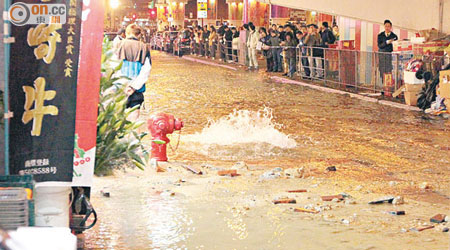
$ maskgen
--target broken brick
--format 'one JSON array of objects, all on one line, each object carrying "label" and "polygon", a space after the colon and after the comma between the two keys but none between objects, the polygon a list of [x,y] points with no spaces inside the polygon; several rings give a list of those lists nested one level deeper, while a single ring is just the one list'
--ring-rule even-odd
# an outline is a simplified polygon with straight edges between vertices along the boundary
[{"label": "broken brick", "polygon": [[333,199],[344,200],[344,196],[340,194],[340,195],[324,196],[321,197],[323,201],[332,201]]},{"label": "broken brick", "polygon": [[442,214],[438,214],[434,216],[430,219],[431,222],[436,223],[441,223],[445,221],[445,216],[447,215]]},{"label": "broken brick", "polygon": [[295,204],[296,202],[296,200],[295,199],[283,198],[285,199],[281,199],[275,200],[272,202],[275,204]]},{"label": "broken brick", "polygon": [[313,213],[315,214],[319,213],[319,211],[310,209],[300,208],[295,208],[294,211],[297,212]]},{"label": "broken brick", "polygon": [[307,192],[307,190],[305,189],[301,189],[297,190],[289,190],[286,192],[291,193],[300,193]]},{"label": "broken brick", "polygon": [[238,174],[237,175],[237,170],[220,170],[219,172],[218,170],[218,175],[221,176],[237,176]]}]

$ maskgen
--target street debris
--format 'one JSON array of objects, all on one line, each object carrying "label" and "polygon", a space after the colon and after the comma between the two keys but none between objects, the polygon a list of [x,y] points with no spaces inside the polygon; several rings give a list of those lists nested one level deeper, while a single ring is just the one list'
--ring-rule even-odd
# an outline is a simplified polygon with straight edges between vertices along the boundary
[{"label": "street debris", "polygon": [[305,189],[301,189],[297,190],[289,190],[286,192],[291,193],[300,193],[307,192],[307,190]]},{"label": "street debris", "polygon": [[181,186],[181,184],[187,182],[185,180],[181,179],[180,179],[174,183],[174,185],[179,186]]},{"label": "street debris", "polygon": [[336,171],[337,170],[335,166],[330,166],[329,168],[328,166],[326,170],[331,172],[332,171]]},{"label": "street debris", "polygon": [[430,219],[430,222],[437,223],[441,223],[445,222],[445,219],[446,215],[442,214],[438,214],[434,216]]},{"label": "street debris", "polygon": [[356,201],[353,199],[346,199],[344,202],[345,204],[350,205],[356,204]]},{"label": "street debris", "polygon": [[270,170],[272,171],[268,171],[262,174],[259,179],[262,180],[267,180],[281,178],[282,176],[282,174],[278,171]]},{"label": "street debris", "polygon": [[404,198],[402,196],[398,196],[394,198],[392,202],[393,205],[400,205],[404,204]]},{"label": "street debris", "polygon": [[357,188],[356,186],[354,190],[356,191],[360,191],[364,188],[363,187],[362,185],[358,185]]},{"label": "street debris", "polygon": [[218,175],[221,176],[230,176],[232,177],[239,176],[239,175],[236,170],[220,170],[219,172],[218,170]]},{"label": "street debris", "polygon": [[159,193],[161,194],[159,195],[164,196],[175,196],[175,192],[168,190],[166,190]]},{"label": "street debris", "polygon": [[280,199],[274,200],[273,203],[276,204],[295,204],[296,202],[296,200],[295,199],[287,198],[282,198]]},{"label": "street debris", "polygon": [[195,167],[187,165],[182,165],[182,167],[190,171],[195,174],[200,175],[204,174],[203,173],[203,172]]},{"label": "street debris", "polygon": [[110,198],[110,192],[109,192],[102,190],[101,189],[101,194],[105,197]]},{"label": "street debris", "polygon": [[300,212],[311,213],[315,214],[319,213],[319,211],[311,209],[300,208],[296,208],[295,207],[294,212]]},{"label": "street debris", "polygon": [[236,170],[247,170],[249,169],[245,162],[241,161],[242,162],[238,162],[234,165],[233,165],[231,169]]},{"label": "street debris", "polygon": [[432,188],[433,187],[426,182],[424,182],[420,184],[419,187],[420,189],[424,190],[428,190]]},{"label": "street debris", "polygon": [[442,229],[442,232],[449,232],[449,228],[447,227],[446,227]]},{"label": "street debris", "polygon": [[323,201],[333,201],[333,199],[344,200],[344,196],[341,194],[337,195],[327,196],[323,196],[321,197]]},{"label": "street debris", "polygon": [[434,228],[434,226],[430,225],[432,226],[427,226],[420,228],[411,228],[410,230],[412,231],[419,232],[430,229]]},{"label": "street debris", "polygon": [[302,168],[289,168],[284,171],[284,175],[287,177],[294,178],[302,178],[304,173],[304,169]]},{"label": "street debris", "polygon": [[392,215],[405,215],[406,214],[405,211],[389,211],[388,213]]},{"label": "street debris", "polygon": [[388,203],[392,203],[395,198],[396,197],[390,196],[382,198],[369,202],[368,204],[377,204]]}]

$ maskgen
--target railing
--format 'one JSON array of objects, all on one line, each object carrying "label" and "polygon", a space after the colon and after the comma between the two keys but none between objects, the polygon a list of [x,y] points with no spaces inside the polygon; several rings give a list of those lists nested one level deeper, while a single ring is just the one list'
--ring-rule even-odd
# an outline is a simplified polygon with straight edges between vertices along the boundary
[{"label": "railing", "polygon": [[[345,88],[348,92],[383,93],[388,96],[392,95],[397,89],[403,85],[403,75],[405,64],[412,59],[423,59],[426,69],[436,74],[437,70],[450,61],[448,57],[441,56],[415,55],[411,51],[390,53],[361,51],[329,48],[300,46],[294,47],[268,47],[266,51],[258,51],[258,56],[271,54],[272,58],[265,61],[259,60],[260,68],[279,59],[281,66],[267,70],[283,71],[292,77],[299,77],[305,80],[312,80],[334,88]],[[189,42],[182,42],[178,39],[173,42],[175,48],[171,52],[177,55],[195,55],[218,60],[229,63],[237,63],[248,66],[247,50],[241,42],[238,46],[231,41],[220,39],[216,42],[200,41],[189,40]],[[286,56],[290,49],[296,56]],[[165,45],[155,47],[163,51]],[[159,40],[154,37],[154,41]]]}]

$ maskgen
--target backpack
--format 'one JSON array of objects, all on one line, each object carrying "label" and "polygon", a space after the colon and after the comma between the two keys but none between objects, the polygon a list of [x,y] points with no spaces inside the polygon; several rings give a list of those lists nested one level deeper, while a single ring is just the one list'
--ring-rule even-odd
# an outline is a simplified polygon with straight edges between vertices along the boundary
[{"label": "backpack", "polygon": [[331,32],[333,31],[328,30],[327,33],[329,44],[334,44],[336,40],[336,39],[333,33]]}]

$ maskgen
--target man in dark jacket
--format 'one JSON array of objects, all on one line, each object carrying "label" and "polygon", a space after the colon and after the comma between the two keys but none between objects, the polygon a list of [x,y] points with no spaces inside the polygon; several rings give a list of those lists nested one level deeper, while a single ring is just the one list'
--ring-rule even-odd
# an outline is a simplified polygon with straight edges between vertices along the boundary
[{"label": "man in dark jacket", "polygon": [[391,53],[393,52],[393,42],[399,39],[398,38],[397,35],[392,32],[392,24],[390,20],[385,20],[384,24],[385,30],[378,35],[377,43],[379,50],[379,64],[379,68],[381,77],[384,83],[384,78],[385,74],[392,73],[392,57]]},{"label": "man in dark jacket", "polygon": [[334,35],[330,29],[329,28],[328,22],[322,22],[323,30],[321,34],[322,41],[322,45],[324,48],[328,48],[328,45],[333,44],[334,44],[335,40],[336,40]]},{"label": "man in dark jacket", "polygon": [[233,33],[229,27],[226,27],[225,30],[225,45],[227,52],[227,57],[230,62],[232,59],[232,47]]}]

